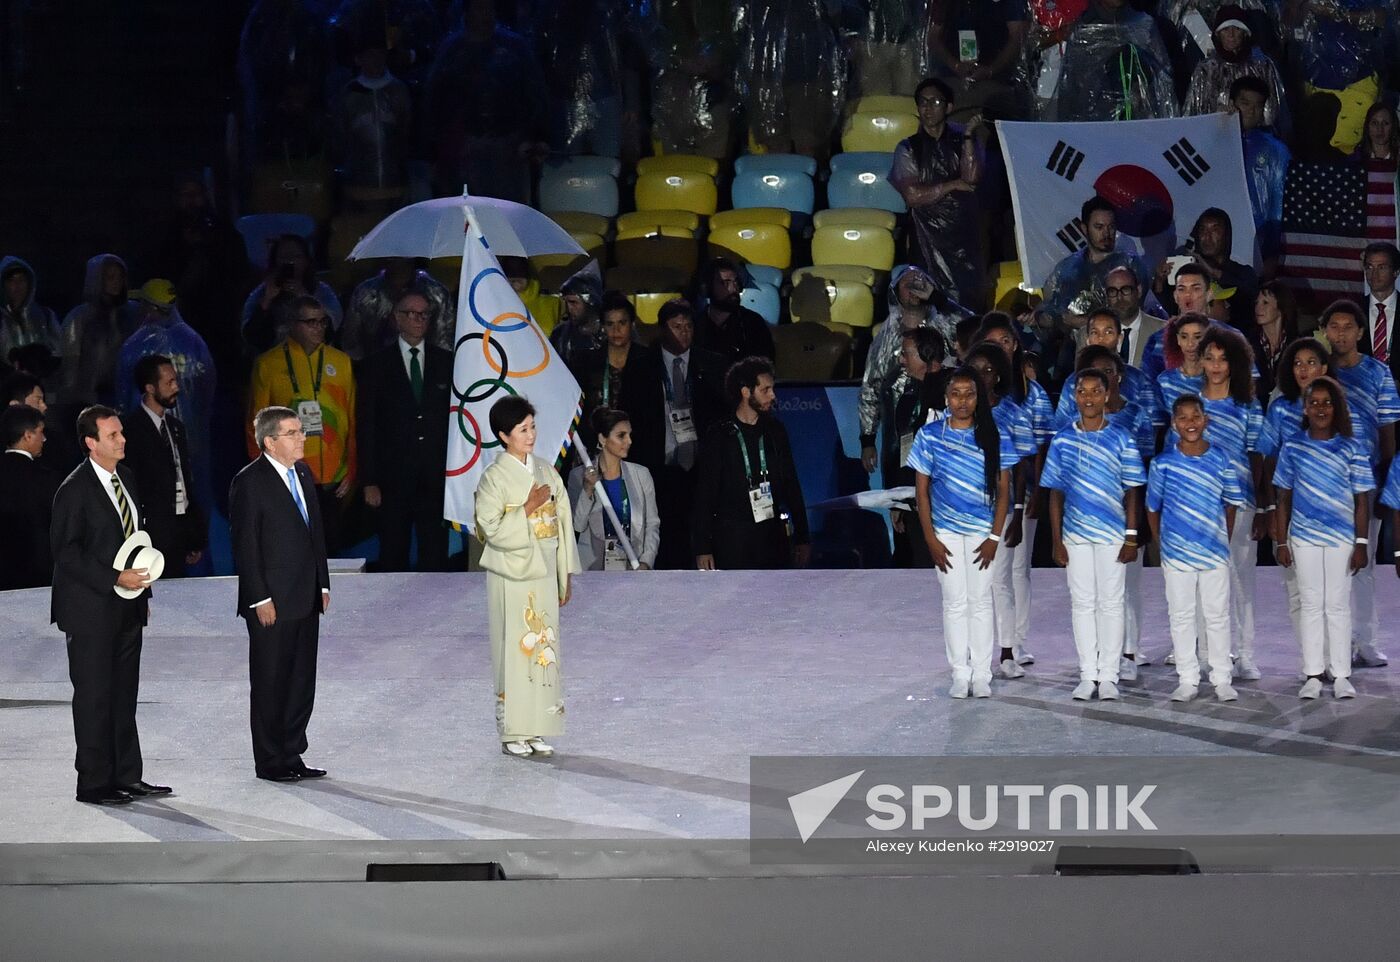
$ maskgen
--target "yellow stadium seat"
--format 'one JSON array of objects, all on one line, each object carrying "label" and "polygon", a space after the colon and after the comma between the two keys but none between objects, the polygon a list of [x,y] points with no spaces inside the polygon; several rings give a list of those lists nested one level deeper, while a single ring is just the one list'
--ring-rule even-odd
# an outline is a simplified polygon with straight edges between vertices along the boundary
[{"label": "yellow stadium seat", "polygon": [[594,213],[579,211],[557,211],[550,214],[550,218],[570,233],[585,233],[606,236],[609,231],[609,219]]},{"label": "yellow stadium seat", "polygon": [[864,226],[880,228],[892,232],[895,228],[897,221],[896,215],[889,211],[873,208],[850,207],[848,208],[833,208],[820,211],[815,214],[813,220],[814,229],[829,226]]},{"label": "yellow stadium seat", "polygon": [[677,171],[666,173],[657,172],[639,175],[635,188],[635,201],[638,210],[684,210],[707,216],[713,214],[717,207],[717,189],[714,179],[709,175],[696,172]]},{"label": "yellow stadium seat", "polygon": [[683,172],[704,174],[712,178],[717,177],[720,169],[719,162],[713,158],[696,155],[680,154],[667,154],[642,158],[637,162],[637,173],[641,175],[653,173],[670,173]]},{"label": "yellow stadium seat", "polygon": [[919,129],[919,118],[911,111],[907,113],[893,112],[856,112],[849,117],[843,126],[841,142],[843,151],[866,151],[893,152],[901,140],[911,136]]},{"label": "yellow stadium seat", "polygon": [[658,226],[669,226],[683,228],[693,233],[700,229],[701,219],[699,215],[689,210],[678,210],[657,209],[630,212],[620,215],[617,220],[616,225],[619,232]]},{"label": "yellow stadium seat", "polygon": [[883,228],[863,226],[826,226],[816,230],[812,239],[812,260],[815,265],[834,264],[856,264],[887,273],[893,266],[895,250],[893,235]]},{"label": "yellow stadium seat", "polygon": [[917,106],[911,93],[906,95],[894,94],[883,94],[869,95],[858,98],[854,107],[853,113],[903,114],[905,113],[917,115]]},{"label": "yellow stadium seat", "polygon": [[658,313],[661,307],[667,302],[682,296],[679,292],[640,292],[627,294],[628,300],[632,302],[637,312],[638,319],[642,324],[653,325],[658,324]]},{"label": "yellow stadium seat", "polygon": [[[583,268],[591,258],[586,254],[551,254],[537,255],[530,258],[532,274],[539,280],[541,289],[547,292],[557,292],[563,282]],[[430,263],[434,265],[440,262],[436,260]],[[442,280],[435,271],[434,276]]]},{"label": "yellow stadium seat", "polygon": [[769,207],[753,207],[721,211],[712,215],[709,222],[711,230],[733,226],[747,226],[755,224],[767,224],[781,227],[785,230],[791,227],[792,218],[791,212],[783,208]]},{"label": "yellow stadium seat", "polygon": [[876,271],[865,266],[848,264],[828,264],[817,266],[805,266],[794,271],[791,279],[793,284],[798,283],[804,276],[813,275],[821,278],[864,285],[873,288],[878,278]]},{"label": "yellow stadium seat", "polygon": [[790,236],[786,227],[767,223],[740,224],[711,228],[708,241],[711,256],[732,255],[745,262],[764,265],[784,270],[791,266],[792,253]]},{"label": "yellow stadium seat", "polygon": [[668,281],[664,289],[669,290],[686,287],[698,264],[698,243],[691,232],[682,228],[661,225],[619,232],[614,245],[614,263],[619,266],[655,269],[666,273]]},{"label": "yellow stadium seat", "polygon": [[823,324],[808,322],[798,322],[794,317],[794,323],[781,325],[771,329],[777,357],[776,372],[778,379],[788,381],[825,381],[848,377],[850,373],[851,338]]},{"label": "yellow stadium seat", "polygon": [[589,232],[570,232],[570,235],[590,256],[601,259],[606,251],[606,241],[601,235]]},{"label": "yellow stadium seat", "polygon": [[618,231],[616,240],[620,242],[660,237],[665,238],[683,238],[689,240],[694,240],[694,233],[688,229],[667,225],[648,225]]},{"label": "yellow stadium seat", "polygon": [[254,171],[248,213],[302,213],[310,216],[320,224],[328,223],[333,209],[333,175],[329,164],[320,157],[286,163],[278,162],[261,165]]},{"label": "yellow stadium seat", "polygon": [[[831,268],[844,268],[846,265],[831,265],[826,267],[803,268],[793,274],[793,292],[789,300],[789,312],[794,321],[806,320],[824,324],[844,324],[854,328],[871,328],[874,318],[874,300],[871,286],[864,282],[865,278],[875,279],[867,269],[862,273]],[[823,276],[824,271],[836,276]]]},{"label": "yellow stadium seat", "polygon": [[458,256],[452,257],[434,258],[428,262],[427,270],[430,276],[452,291],[459,290],[462,258]]},{"label": "yellow stadium seat", "polygon": [[351,213],[343,213],[332,218],[328,233],[326,251],[328,264],[336,264],[344,261],[361,238],[376,226],[381,218],[377,214]]}]

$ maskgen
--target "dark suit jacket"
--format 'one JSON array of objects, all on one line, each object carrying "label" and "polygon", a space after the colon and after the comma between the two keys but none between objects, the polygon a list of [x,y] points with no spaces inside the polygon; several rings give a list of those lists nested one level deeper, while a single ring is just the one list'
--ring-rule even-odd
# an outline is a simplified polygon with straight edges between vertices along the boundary
[{"label": "dark suit jacket", "polygon": [[695,345],[718,354],[731,364],[748,356],[762,356],[773,362],[777,358],[771,328],[762,316],[748,308],[740,307],[737,312],[728,318],[723,328],[718,327],[711,318],[708,310],[699,312],[695,317]]},{"label": "dark suit jacket", "polygon": [[142,498],[141,509],[154,545],[167,556],[167,564],[177,559],[179,569],[183,570],[183,556],[189,552],[205,549],[207,540],[207,518],[195,501],[191,460],[184,425],[172,414],[166,414],[167,426],[179,452],[184,485],[190,503],[186,515],[178,516],[175,511],[176,478],[174,460],[165,441],[145,410],[138,408],[121,417],[126,444],[123,465],[133,470]]},{"label": "dark suit jacket", "polygon": [[53,573],[53,557],[50,541],[50,528],[53,500],[61,480],[59,475],[39,461],[33,460],[20,453],[0,452],[0,531],[4,531],[5,547],[0,553],[0,590],[45,586],[51,584]]},{"label": "dark suit jacket", "polygon": [[396,338],[393,345],[366,358],[357,390],[358,474],[361,485],[375,485],[391,490],[416,489],[419,480],[426,479],[435,491],[443,489],[447,451],[448,413],[452,395],[453,359],[451,353],[424,342],[422,404],[415,401]]},{"label": "dark suit jacket", "polygon": [[[623,378],[621,406],[632,418],[633,444],[630,459],[648,468],[654,476],[665,466],[666,424],[666,385],[669,375],[664,370],[664,357],[658,345],[649,350],[637,377]],[[723,396],[723,379],[728,365],[723,357],[699,348],[692,347],[687,368],[695,423],[699,437],[704,436],[710,424],[727,416]]]},{"label": "dark suit jacket", "polygon": [[[1373,306],[1373,299],[1369,296],[1363,297],[1359,296],[1355,299],[1362,308],[1363,314],[1360,319],[1362,331],[1358,346],[1359,351],[1365,356],[1374,356],[1373,339],[1374,335],[1371,329],[1370,319]],[[1392,336],[1388,365],[1393,376],[1400,384],[1400,337]],[[1390,325],[1396,324],[1396,318],[1388,318]]]},{"label": "dark suit jacket", "polygon": [[277,465],[263,455],[235,475],[229,497],[232,546],[238,577],[237,615],[254,618],[253,604],[271,597],[279,620],[302,618],[320,610],[321,590],[330,588],[324,533],[315,482],[309,468],[301,461],[295,467],[306,501],[310,524],[305,523]]},{"label": "dark suit jacket", "polygon": [[[113,590],[119,574],[112,564],[125,539],[120,516],[89,461],[84,459],[60,485],[54,499],[51,526],[51,547],[54,559],[54,573],[51,600],[51,620],[65,633],[113,634],[134,624],[145,625],[150,589],[131,601],[120,597]],[[141,500],[133,472],[118,463],[116,473],[123,486],[138,528],[145,528],[139,507]]]}]

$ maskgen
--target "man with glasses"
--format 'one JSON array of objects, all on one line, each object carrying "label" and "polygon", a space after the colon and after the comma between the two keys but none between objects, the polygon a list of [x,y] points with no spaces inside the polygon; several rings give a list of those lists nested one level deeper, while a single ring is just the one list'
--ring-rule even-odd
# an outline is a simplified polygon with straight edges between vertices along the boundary
[{"label": "man with glasses", "polygon": [[440,571],[447,566],[447,531],[443,519],[444,487],[453,354],[426,341],[433,309],[426,295],[411,290],[398,298],[393,314],[398,333],[395,343],[365,359],[358,398],[359,472],[366,504],[376,511],[380,543],[378,571],[408,571],[410,543],[417,534],[417,571]]},{"label": "man with glasses", "polygon": [[921,82],[914,95],[921,128],[896,146],[888,179],[908,205],[915,243],[910,245],[910,262],[925,271],[943,291],[971,310],[980,311],[984,302],[982,256],[975,190],[983,175],[984,159],[978,136],[984,140],[988,132],[979,117],[974,117],[965,128],[948,120],[953,107],[953,94],[948,82],[931,77]]},{"label": "man with glasses", "polygon": [[[333,553],[340,548],[341,519],[355,486],[357,473],[356,384],[350,357],[325,342],[330,315],[316,298],[302,295],[286,305],[288,335],[281,343],[254,359],[249,396],[249,413],[273,406],[288,407],[298,415],[306,434],[305,457],[312,476],[325,527],[327,549]],[[257,457],[260,449],[250,425],[248,447],[250,457]]]},{"label": "man with glasses", "polygon": [[314,702],[319,619],[331,604],[325,535],[315,479],[305,460],[309,441],[304,414],[289,407],[267,405],[250,418],[258,454],[232,481],[229,499],[230,532],[238,579],[237,614],[244,619],[249,634],[251,728],[256,777],[284,783],[325,776],[326,771],[305,765],[302,756],[307,747],[306,731]]},{"label": "man with glasses", "polygon": [[397,319],[394,313],[396,303],[404,292],[411,290],[425,298],[429,305],[426,340],[451,353],[454,344],[456,304],[447,288],[424,270],[417,269],[412,258],[393,258],[383,271],[359,284],[354,290],[349,301],[340,340],[341,349],[357,363],[392,345],[398,336]]},{"label": "man with glasses", "polygon": [[1027,92],[1016,76],[1031,19],[1027,0],[951,0],[945,3],[931,5],[928,48],[939,74],[952,74],[960,114],[981,110],[998,119],[1019,119],[1028,111]]},{"label": "man with glasses", "polygon": [[1121,319],[1121,331],[1119,343],[1113,346],[1128,367],[1137,368],[1142,366],[1146,344],[1153,334],[1164,327],[1165,320],[1142,312],[1141,307],[1145,290],[1131,270],[1125,267],[1118,267],[1109,272],[1105,280],[1106,305]]}]

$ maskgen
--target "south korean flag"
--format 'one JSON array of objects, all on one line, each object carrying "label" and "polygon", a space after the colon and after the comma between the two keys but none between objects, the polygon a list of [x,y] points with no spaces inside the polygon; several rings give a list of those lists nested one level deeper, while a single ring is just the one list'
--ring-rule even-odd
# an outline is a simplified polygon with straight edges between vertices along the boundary
[{"label": "south korean flag", "polygon": [[1254,230],[1238,122],[1232,114],[1215,114],[1172,119],[1082,123],[1049,123],[997,122],[997,130],[1009,174],[1023,276],[1031,287],[1041,286],[1059,261],[1088,243],[1079,219],[1083,203],[1097,194],[1112,203],[1117,211],[1118,247],[1140,252],[1151,266],[1187,240],[1198,215],[1213,206],[1227,211],[1233,226],[1233,259],[1247,263],[1253,260]]}]

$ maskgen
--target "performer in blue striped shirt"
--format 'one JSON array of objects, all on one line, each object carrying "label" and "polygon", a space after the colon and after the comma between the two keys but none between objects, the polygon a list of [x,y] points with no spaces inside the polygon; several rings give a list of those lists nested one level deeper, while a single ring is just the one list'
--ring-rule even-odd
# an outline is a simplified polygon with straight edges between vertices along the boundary
[{"label": "performer in blue striped shirt", "polygon": [[965,366],[951,373],[946,384],[947,418],[924,425],[916,435],[907,464],[914,469],[917,505],[922,531],[942,589],[945,648],[954,679],[949,693],[953,698],[990,697],[991,662],[994,632],[990,576],[1010,503],[1010,474],[1018,459],[1010,438],[998,432],[981,378]]},{"label": "performer in blue striped shirt", "polygon": [[1375,486],[1366,444],[1353,436],[1345,389],[1330,377],[1318,377],[1310,385],[1304,399],[1308,430],[1284,443],[1273,480],[1278,494],[1276,527],[1287,539],[1277,552],[1280,564],[1295,567],[1300,598],[1298,638],[1307,677],[1298,697],[1312,700],[1320,695],[1326,670],[1334,677],[1334,697],[1353,698],[1356,690],[1350,682],[1353,576],[1367,565],[1370,494]]},{"label": "performer in blue striped shirt", "polygon": [[1051,435],[1054,411],[1047,392],[1034,378],[1033,371],[1017,334],[1015,323],[1009,315],[997,310],[985,315],[974,340],[986,340],[1002,348],[1010,362],[1012,379],[1008,396],[1025,410],[1030,420],[1039,455],[1026,467],[1026,491],[1023,506],[1023,541],[1029,549],[1017,552],[1012,567],[1016,617],[1014,632],[1016,662],[1022,665],[1034,663],[1033,655],[1024,647],[1029,628],[1031,596],[1030,577],[1031,561],[1041,507],[1039,491],[1039,473]]},{"label": "performer in blue striped shirt", "polygon": [[1124,428],[1111,422],[1105,410],[1110,394],[1109,377],[1095,367],[1078,370],[1076,401],[1081,417],[1051,439],[1041,483],[1050,490],[1049,510],[1055,562],[1066,567],[1072,610],[1072,626],[1082,680],[1072,694],[1075,700],[1089,700],[1097,692],[1100,700],[1116,700],[1124,637],[1125,568],[1137,557],[1138,490],[1146,481],[1142,461],[1134,440]]},{"label": "performer in blue striped shirt", "polygon": [[1010,438],[1018,460],[1012,473],[1012,495],[1013,503],[992,570],[992,591],[995,628],[1000,651],[995,658],[1003,678],[1012,679],[1025,676],[1024,669],[1016,662],[1014,652],[1017,616],[1013,578],[1015,560],[1021,552],[1030,552],[1032,545],[1024,541],[1023,508],[1028,474],[1039,451],[1026,409],[1006,396],[1012,376],[1008,359],[1000,346],[984,341],[972,347],[964,363],[977,372],[987,393],[997,427],[1002,436]]},{"label": "performer in blue striped shirt", "polygon": [[[1393,377],[1387,365],[1359,352],[1359,342],[1367,330],[1366,315],[1354,302],[1336,301],[1325,309],[1319,320],[1332,349],[1332,365],[1336,378],[1346,390],[1354,436],[1366,446],[1377,484],[1384,476],[1384,472],[1395,452],[1394,423],[1400,420],[1400,402]],[[1374,667],[1386,665],[1389,659],[1375,646],[1376,616],[1374,602],[1374,552],[1369,552],[1367,566],[1355,576],[1352,587],[1352,640],[1354,661],[1363,666]],[[1367,538],[1373,546],[1379,539],[1379,521],[1373,509]]]},{"label": "performer in blue striped shirt", "polygon": [[1232,701],[1238,697],[1231,682],[1229,622],[1230,567],[1229,541],[1236,509],[1244,500],[1236,471],[1226,454],[1204,439],[1209,420],[1199,396],[1186,394],[1173,401],[1172,426],[1179,440],[1154,459],[1148,473],[1147,502],[1149,526],[1160,547],[1175,661],[1180,683],[1170,698],[1175,702],[1189,702],[1196,697],[1200,679],[1200,665],[1197,655],[1197,615],[1203,623],[1211,682],[1220,701]]},{"label": "performer in blue striped shirt", "polygon": [[[1084,347],[1103,346],[1122,359],[1118,349],[1122,336],[1122,324],[1117,313],[1110,308],[1098,308],[1088,315],[1085,330]],[[1118,390],[1127,406],[1146,406],[1150,418],[1155,412],[1155,388],[1143,371],[1124,362]],[[1058,433],[1077,419],[1079,414],[1075,398],[1075,387],[1080,363],[1076,357],[1076,370],[1064,381],[1052,424],[1053,432]]]},{"label": "performer in blue striped shirt", "polygon": [[1156,383],[1156,402],[1158,406],[1158,424],[1170,421],[1175,400],[1182,395],[1199,393],[1204,385],[1204,374],[1199,352],[1199,343],[1211,325],[1211,321],[1205,314],[1185,313],[1171,320],[1165,329],[1164,345],[1167,368],[1158,377]]}]

